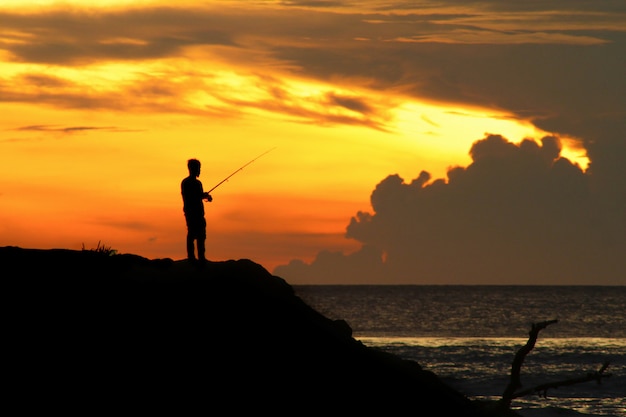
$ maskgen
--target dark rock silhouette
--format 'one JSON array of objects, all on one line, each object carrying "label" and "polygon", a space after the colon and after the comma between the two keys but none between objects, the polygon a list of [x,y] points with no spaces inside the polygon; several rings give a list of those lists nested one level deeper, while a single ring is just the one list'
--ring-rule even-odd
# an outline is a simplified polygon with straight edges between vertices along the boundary
[{"label": "dark rock silhouette", "polygon": [[9,298],[9,353],[5,354],[12,366],[11,380],[17,398],[25,398],[22,403],[52,411],[91,413],[95,411],[138,412],[218,412],[227,415],[267,412],[278,415],[340,414],[389,415],[400,412],[421,416],[481,416],[478,405],[440,381],[437,376],[413,362],[370,348],[353,339],[348,323],[327,319],[298,298],[289,284],[250,260],[211,262],[196,267],[184,260],[159,259],[151,260],[135,255],[112,255],[91,251],[25,249],[17,247],[1,247],[0,252],[5,297]]}]

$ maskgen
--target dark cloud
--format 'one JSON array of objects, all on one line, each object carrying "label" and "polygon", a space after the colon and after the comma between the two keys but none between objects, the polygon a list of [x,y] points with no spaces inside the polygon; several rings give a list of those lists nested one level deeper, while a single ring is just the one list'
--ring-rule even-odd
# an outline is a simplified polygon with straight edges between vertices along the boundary
[{"label": "dark cloud", "polygon": [[288,6],[307,7],[318,8],[322,8],[341,7],[346,6],[346,1],[319,0],[318,0],[293,0],[289,1],[284,1],[280,2],[281,5]]},{"label": "dark cloud", "polygon": [[[536,15],[541,24],[525,18],[528,25],[503,32],[509,43],[491,42],[506,25],[490,27],[477,20],[478,14],[438,19],[440,36],[456,31],[481,32],[480,38],[462,44],[430,41],[421,43],[398,41],[418,37],[436,39],[421,15],[381,16],[377,24],[403,19],[408,23],[387,28],[382,39],[371,36],[360,51],[343,44],[333,48],[277,47],[277,57],[295,62],[308,77],[349,80],[379,91],[400,91],[416,98],[504,109],[558,136],[578,138],[592,163],[585,174],[562,158],[546,166],[558,148],[553,140],[547,141],[534,153],[532,144],[517,145],[487,141],[472,149],[473,164],[465,169],[457,168],[449,172],[449,182],[437,181],[424,187],[422,178],[405,185],[402,179],[392,176],[378,185],[371,198],[375,214],[358,214],[349,225],[347,236],[361,242],[378,263],[385,259],[384,268],[362,267],[355,254],[318,257],[311,265],[299,264],[297,275],[290,272],[296,264],[275,270],[287,278],[312,282],[345,280],[333,271],[349,269],[351,282],[374,282],[377,278],[388,282],[429,283],[457,282],[462,283],[625,283],[626,181],[626,36],[615,23],[626,17],[623,5],[612,1],[605,6],[588,3],[577,9],[572,3],[554,9],[564,11],[559,17],[554,13]],[[512,12],[518,2],[485,3],[489,8]],[[535,159],[513,157],[524,152]],[[536,2],[529,12],[545,7]],[[591,15],[581,12],[588,7],[594,9]],[[533,43],[525,40],[534,32]]]},{"label": "dark cloud", "polygon": [[70,10],[42,11],[38,13],[23,14],[19,13],[0,13],[0,19],[3,23],[3,29],[20,42],[0,42],[0,48],[9,52],[15,62],[43,63],[59,65],[82,65],[105,60],[133,61],[169,57],[179,55],[184,47],[198,45],[235,45],[227,31],[213,29],[224,24],[223,16],[178,8],[150,8],[119,10],[96,13],[75,8]]},{"label": "dark cloud", "polygon": [[84,126],[80,126],[60,127],[53,125],[32,125],[28,126],[19,127],[13,130],[24,131],[34,131],[55,132],[70,133],[83,131],[98,130],[105,130],[109,131],[118,129],[111,127],[102,127]]},{"label": "dark cloud", "polygon": [[[3,25],[0,46],[13,61],[75,66],[97,62],[131,61],[186,56],[190,48],[222,47],[220,58],[241,65],[275,67],[315,80],[335,80],[343,85],[403,94],[419,100],[427,99],[500,108],[532,121],[544,130],[589,141],[624,135],[626,120],[626,57],[626,36],[622,23],[626,15],[621,1],[586,2],[582,1],[530,2],[490,1],[469,5],[464,1],[426,4],[407,2],[342,3],[340,14],[332,8],[334,2],[294,1],[284,8],[251,7],[246,9],[219,8],[148,7],[123,9],[61,9],[24,14],[3,12],[0,16]],[[179,105],[181,86],[174,83],[174,74],[163,73],[153,82],[161,84],[161,94],[154,100],[156,112],[164,101],[167,111],[190,112],[189,106]],[[87,98],[81,103],[78,97],[42,93],[42,100],[53,104],[76,100],[76,105],[99,109],[134,94],[120,90],[119,97]],[[203,82],[211,74],[208,69],[195,75],[198,90],[210,91]],[[337,96],[336,105],[358,110],[359,102]],[[7,101],[22,94],[5,87],[1,98]],[[339,116],[332,123],[355,123],[354,118]],[[449,13],[449,5],[463,5],[463,13]],[[40,87],[41,80],[31,79],[31,83]],[[288,111],[301,111],[287,106]],[[5,85],[15,84],[12,78]]]},{"label": "dark cloud", "polygon": [[[136,132],[137,130],[121,128],[114,126],[69,126],[49,125],[34,125],[22,126],[7,130],[22,132],[42,132],[46,133],[68,135],[85,132],[96,131],[105,131],[111,133]],[[34,138],[15,138],[3,140],[3,142],[21,142],[34,140]]]},{"label": "dark cloud", "polygon": [[450,168],[447,180],[433,179],[425,171],[408,184],[397,175],[390,175],[377,185],[371,196],[372,213],[360,212],[351,219],[345,236],[363,243],[363,250],[350,254],[321,252],[311,265],[296,261],[274,269],[276,274],[291,280],[361,283],[420,283],[495,284],[515,282],[521,284],[623,284],[626,271],[626,196],[623,186],[600,186],[605,183],[560,155],[561,145],[557,137],[545,137],[540,145],[530,140],[515,144],[498,135],[490,135],[472,145],[470,152],[473,161],[469,166]]},{"label": "dark cloud", "polygon": [[31,74],[26,74],[15,80],[20,84],[31,85],[39,87],[48,88],[54,88],[71,86],[71,83],[61,78],[44,74],[30,73]]},{"label": "dark cloud", "polygon": [[331,103],[345,108],[362,114],[366,114],[373,113],[373,108],[368,104],[364,100],[357,97],[350,97],[336,94],[332,93],[328,93],[327,96],[328,101]]},{"label": "dark cloud", "polygon": [[175,55],[178,49],[187,44],[184,40],[172,38],[156,38],[149,43],[141,45],[135,45],[122,42],[112,42],[103,44],[96,42],[91,44],[84,42],[74,44],[70,43],[52,40],[35,44],[18,45],[10,48],[17,61],[26,62],[60,64],[88,64],[102,59],[113,60],[136,60],[153,59],[168,56]]},{"label": "dark cloud", "polygon": [[291,47],[276,52],[283,58],[294,60],[310,75],[321,78],[355,80],[369,80],[369,87],[383,91],[401,91],[418,99],[429,99],[453,103],[467,103],[504,109],[532,121],[545,130],[581,137],[606,129],[603,123],[611,123],[610,128],[615,131],[620,121],[626,121],[626,82],[623,74],[625,69],[626,43],[621,42],[597,47],[564,45],[447,45],[420,44],[368,45],[369,54],[365,55],[357,51],[333,49],[298,49]]},{"label": "dark cloud", "polygon": [[[584,0],[553,0],[549,2],[541,0],[531,0],[522,2],[516,1],[486,0],[470,5],[478,12],[484,13],[497,12],[505,12],[512,13],[546,11],[544,12],[573,12],[582,14],[592,12],[603,12],[607,11],[624,12],[624,6],[622,0],[607,0],[600,2],[596,2]],[[385,10],[389,11],[398,10],[421,10],[438,9],[443,6],[453,10],[457,9],[468,10],[469,3],[465,0],[447,0],[439,2],[433,1],[426,2],[412,1],[391,1],[373,2],[376,10]],[[565,13],[565,16],[561,15],[560,18],[567,18],[568,14]]]}]

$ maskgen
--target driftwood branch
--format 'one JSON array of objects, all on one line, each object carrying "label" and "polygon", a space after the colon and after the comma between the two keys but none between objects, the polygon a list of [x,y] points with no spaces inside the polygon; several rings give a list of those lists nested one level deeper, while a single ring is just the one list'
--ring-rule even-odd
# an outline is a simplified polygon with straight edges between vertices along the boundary
[{"label": "driftwood branch", "polygon": [[511,371],[510,381],[503,394],[501,401],[503,405],[509,408],[512,399],[515,398],[514,394],[516,390],[522,386],[520,377],[522,364],[527,354],[534,348],[539,332],[547,327],[547,326],[558,322],[558,320],[549,320],[537,323],[532,323],[530,332],[529,333],[529,338],[525,346],[524,346],[518,350],[513,361]]},{"label": "driftwood branch", "polygon": [[605,362],[599,370],[595,372],[589,373],[585,376],[548,383],[541,384],[525,390],[517,391],[522,386],[520,377],[521,373],[521,367],[526,356],[534,347],[538,337],[539,332],[551,324],[557,323],[559,320],[550,320],[532,324],[527,343],[518,350],[513,361],[511,371],[510,381],[505,390],[500,401],[500,406],[507,409],[510,408],[511,401],[515,398],[540,393],[545,397],[548,389],[571,385],[595,380],[600,384],[602,378],[611,377],[611,373],[604,373],[609,366],[609,362]]},{"label": "driftwood branch", "polygon": [[612,374],[603,372],[608,368],[610,362],[606,361],[598,371],[590,373],[584,376],[548,383],[538,385],[532,388],[517,392],[512,395],[512,398],[517,398],[538,393],[539,393],[546,397],[548,388],[557,388],[563,386],[567,386],[576,384],[595,380],[599,385],[602,378],[610,377]]}]

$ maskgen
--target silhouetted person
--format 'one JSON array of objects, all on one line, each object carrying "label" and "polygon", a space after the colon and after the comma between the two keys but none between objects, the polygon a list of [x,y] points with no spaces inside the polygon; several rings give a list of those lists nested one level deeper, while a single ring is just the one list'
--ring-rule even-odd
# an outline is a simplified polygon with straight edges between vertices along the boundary
[{"label": "silhouetted person", "polygon": [[[200,174],[201,164],[199,160],[195,159],[189,159],[187,164],[190,175],[181,181],[181,192],[183,200],[183,207],[187,228],[187,237],[186,242],[187,252],[187,256],[190,261],[200,260],[202,262],[206,261],[205,254],[206,224],[203,199],[212,202],[212,197],[208,192],[204,192],[202,183],[198,178]],[[195,255],[194,241],[197,245],[197,259]]]}]

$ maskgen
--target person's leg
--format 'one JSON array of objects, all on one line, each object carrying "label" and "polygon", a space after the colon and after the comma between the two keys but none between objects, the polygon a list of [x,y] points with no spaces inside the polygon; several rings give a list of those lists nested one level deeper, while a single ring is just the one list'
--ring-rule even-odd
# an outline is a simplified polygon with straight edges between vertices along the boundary
[{"label": "person's leg", "polygon": [[198,259],[201,261],[206,261],[205,254],[206,229],[206,222],[204,218],[201,223],[201,225],[198,231],[197,239]]},{"label": "person's leg", "polygon": [[189,260],[196,260],[194,252],[194,237],[192,232],[188,231],[187,235],[186,244],[187,252],[187,256]]},{"label": "person's leg", "polygon": [[198,258],[201,261],[206,261],[205,254],[205,238],[200,236],[197,240]]}]

